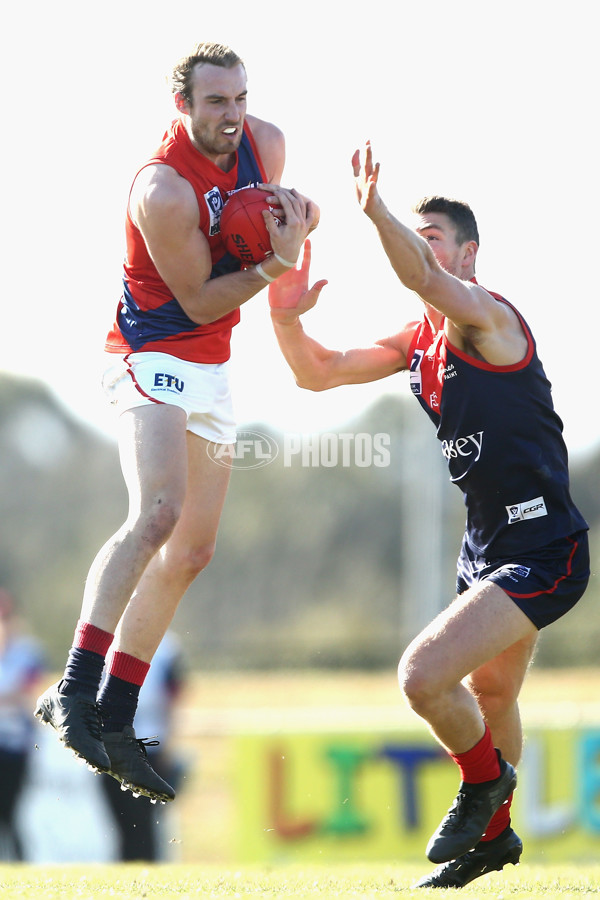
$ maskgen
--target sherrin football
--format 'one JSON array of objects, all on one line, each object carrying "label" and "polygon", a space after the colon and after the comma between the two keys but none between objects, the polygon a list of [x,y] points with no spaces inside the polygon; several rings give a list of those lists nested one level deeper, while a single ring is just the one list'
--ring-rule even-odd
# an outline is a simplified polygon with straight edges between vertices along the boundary
[{"label": "sherrin football", "polygon": [[270,237],[262,215],[263,210],[274,212],[280,207],[271,207],[266,199],[269,193],[258,188],[244,188],[235,192],[225,203],[221,212],[220,229],[224,245],[229,252],[245,264],[256,264],[262,261],[272,253]]}]

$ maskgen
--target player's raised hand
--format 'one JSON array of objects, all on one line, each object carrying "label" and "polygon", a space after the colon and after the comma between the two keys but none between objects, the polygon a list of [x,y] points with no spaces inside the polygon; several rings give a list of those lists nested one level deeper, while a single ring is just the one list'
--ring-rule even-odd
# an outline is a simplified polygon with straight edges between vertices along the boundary
[{"label": "player's raised hand", "polygon": [[269,285],[269,303],[274,321],[280,324],[291,324],[301,315],[313,307],[316,303],[323,287],[327,284],[326,280],[317,281],[310,290],[308,285],[311,257],[311,244],[308,238],[304,244],[304,250],[300,268],[292,268]]},{"label": "player's raised hand", "polygon": [[352,162],[357,198],[364,212],[374,221],[379,214],[385,213],[385,207],[378,192],[377,184],[380,166],[378,162],[374,164],[370,141],[367,140],[364,151],[356,150],[352,158]]}]

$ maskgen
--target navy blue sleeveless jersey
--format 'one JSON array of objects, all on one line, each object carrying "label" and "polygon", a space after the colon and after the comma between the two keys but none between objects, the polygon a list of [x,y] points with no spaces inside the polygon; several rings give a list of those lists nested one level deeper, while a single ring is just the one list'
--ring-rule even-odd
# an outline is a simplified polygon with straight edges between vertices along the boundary
[{"label": "navy blue sleeveless jersey", "polygon": [[[451,345],[442,329],[436,333],[427,317],[417,326],[408,355],[411,389],[435,425],[443,454],[447,461],[451,479],[463,492],[467,515],[465,539],[476,553],[488,559],[513,556],[539,547],[588,527],[570,497],[567,452],[562,434],[563,426],[553,407],[551,387],[536,352],[535,341],[527,325],[516,309],[528,342],[528,352],[521,362],[508,366],[495,366],[469,356]],[[492,294],[498,301],[514,307],[497,294]]]}]

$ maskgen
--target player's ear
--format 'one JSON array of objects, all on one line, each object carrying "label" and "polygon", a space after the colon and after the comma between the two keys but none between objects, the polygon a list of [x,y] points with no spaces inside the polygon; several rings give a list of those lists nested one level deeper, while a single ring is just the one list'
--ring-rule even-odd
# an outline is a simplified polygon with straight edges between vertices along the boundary
[{"label": "player's ear", "polygon": [[468,241],[464,247],[463,264],[465,267],[474,266],[475,262],[476,255],[478,250],[478,244],[474,241]]},{"label": "player's ear", "polygon": [[180,113],[189,113],[190,109],[190,105],[184,96],[180,91],[177,91],[174,96],[174,100],[176,107]]}]

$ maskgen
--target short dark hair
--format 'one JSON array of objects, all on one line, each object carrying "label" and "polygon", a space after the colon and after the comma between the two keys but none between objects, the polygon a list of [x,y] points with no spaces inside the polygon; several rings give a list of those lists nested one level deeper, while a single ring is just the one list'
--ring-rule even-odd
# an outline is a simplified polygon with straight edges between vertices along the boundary
[{"label": "short dark hair", "polygon": [[245,66],[242,60],[231,48],[218,43],[204,42],[197,45],[191,53],[178,61],[173,70],[171,77],[171,89],[173,94],[180,92],[186,101],[190,103],[192,99],[191,90],[191,79],[194,68],[199,64],[209,64],[229,69],[239,65]]},{"label": "short dark hair", "polygon": [[435,212],[445,214],[455,226],[457,243],[462,244],[468,241],[475,241],[479,246],[479,234],[476,219],[469,205],[464,202],[440,196],[431,196],[421,199],[413,208],[413,212],[417,214],[423,214]]}]

